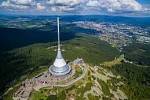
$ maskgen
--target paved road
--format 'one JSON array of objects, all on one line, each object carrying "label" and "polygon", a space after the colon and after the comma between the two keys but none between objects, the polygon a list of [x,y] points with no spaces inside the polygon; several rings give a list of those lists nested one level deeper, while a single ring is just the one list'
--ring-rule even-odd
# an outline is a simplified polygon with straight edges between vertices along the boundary
[{"label": "paved road", "polygon": [[88,65],[84,64],[84,66],[80,66],[80,68],[81,68],[83,72],[81,76],[80,76],[75,79],[73,79],[63,84],[46,84],[48,85],[44,84],[46,85],[41,85],[34,87],[35,90],[39,90],[41,88],[54,86],[55,87],[66,87],[71,85],[85,77],[86,73],[87,75],[88,69]]},{"label": "paved road", "polygon": [[88,66],[86,65],[85,64],[83,69],[83,66],[80,66],[83,72],[83,74],[79,77],[71,81],[64,84],[58,84],[52,86],[65,87],[66,87],[71,85],[83,78],[84,78],[86,74],[88,71]]},{"label": "paved road", "polygon": [[[51,84],[45,85],[41,85],[34,87],[35,86],[31,87],[35,89],[35,90],[39,90],[40,88],[47,87],[51,87],[52,86],[57,87],[55,86],[60,87],[66,87],[71,85],[85,77],[86,73],[87,75],[88,69],[88,65],[85,64],[82,66],[79,67],[82,69],[82,73],[83,72],[81,76],[80,76],[75,79],[73,79],[63,84],[57,84],[49,85]],[[21,100],[23,99],[26,100],[30,97],[23,98],[19,96],[16,97],[13,97],[14,100],[18,100],[18,98],[21,98]],[[30,91],[27,90],[28,92],[31,92],[33,90],[28,90]],[[33,81],[32,79],[31,81]],[[25,89],[26,90],[26,87]]]}]

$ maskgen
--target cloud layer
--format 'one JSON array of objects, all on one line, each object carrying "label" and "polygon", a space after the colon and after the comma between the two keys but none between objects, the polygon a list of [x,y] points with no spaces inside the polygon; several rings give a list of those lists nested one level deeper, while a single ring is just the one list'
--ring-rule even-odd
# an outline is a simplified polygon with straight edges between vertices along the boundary
[{"label": "cloud layer", "polygon": [[54,12],[76,12],[80,13],[88,11],[111,12],[123,11],[121,12],[130,11],[143,11],[145,8],[139,3],[135,0],[4,0],[6,1],[2,1],[0,6],[2,9],[19,10],[32,10]]}]

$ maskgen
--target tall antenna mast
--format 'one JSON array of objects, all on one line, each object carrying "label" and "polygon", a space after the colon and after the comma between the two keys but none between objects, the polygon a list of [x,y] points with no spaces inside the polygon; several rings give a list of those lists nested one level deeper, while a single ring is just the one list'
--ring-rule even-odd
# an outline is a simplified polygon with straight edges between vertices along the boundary
[{"label": "tall antenna mast", "polygon": [[49,72],[53,75],[56,76],[60,76],[65,75],[69,73],[70,73],[71,69],[71,67],[67,64],[62,55],[61,52],[60,37],[59,21],[59,17],[57,17],[57,25],[58,39],[58,48],[56,57],[54,62],[53,65],[52,64],[49,68]]},{"label": "tall antenna mast", "polygon": [[57,17],[57,26],[58,38],[58,50],[60,50],[60,37],[59,24],[59,17]]}]

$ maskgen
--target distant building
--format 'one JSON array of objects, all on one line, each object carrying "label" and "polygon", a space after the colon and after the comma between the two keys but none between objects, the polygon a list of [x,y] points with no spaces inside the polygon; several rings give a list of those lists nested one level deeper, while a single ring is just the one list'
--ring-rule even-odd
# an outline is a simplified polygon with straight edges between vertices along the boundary
[{"label": "distant building", "polygon": [[53,66],[52,64],[49,68],[49,72],[53,75],[56,76],[60,76],[65,75],[69,73],[70,73],[71,69],[71,67],[67,64],[62,55],[60,45],[60,40],[59,25],[59,18],[57,18],[57,22],[58,36],[58,46],[57,55],[55,60],[53,64]]},{"label": "distant building", "polygon": [[79,65],[84,64],[84,62],[82,58],[77,58],[77,59],[73,61],[74,66],[75,65]]}]

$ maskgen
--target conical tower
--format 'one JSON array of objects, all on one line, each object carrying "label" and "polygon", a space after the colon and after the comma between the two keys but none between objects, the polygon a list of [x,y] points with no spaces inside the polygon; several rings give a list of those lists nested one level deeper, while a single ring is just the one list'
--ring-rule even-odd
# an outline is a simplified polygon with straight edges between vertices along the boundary
[{"label": "conical tower", "polygon": [[49,67],[49,71],[52,75],[56,76],[60,76],[68,74],[71,70],[70,66],[66,63],[62,55],[60,45],[60,39],[59,24],[59,16],[57,19],[57,26],[58,40],[58,44],[57,55],[53,64],[54,65],[52,65]]}]

